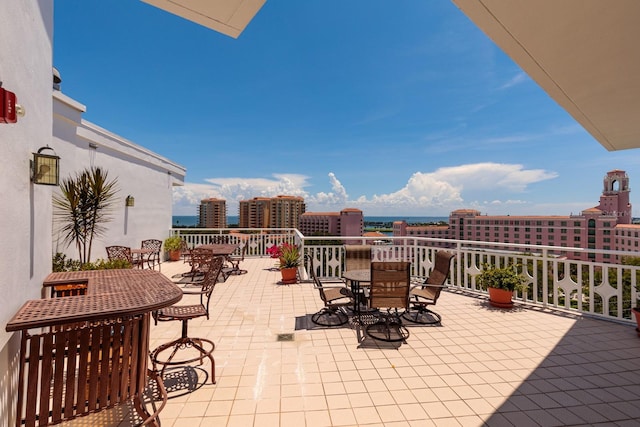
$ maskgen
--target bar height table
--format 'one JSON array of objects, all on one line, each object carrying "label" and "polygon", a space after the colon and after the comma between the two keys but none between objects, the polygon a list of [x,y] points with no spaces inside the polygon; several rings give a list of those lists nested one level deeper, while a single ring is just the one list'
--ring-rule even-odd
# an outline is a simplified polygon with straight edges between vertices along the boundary
[{"label": "bar height table", "polygon": [[[67,285],[86,285],[86,294],[27,301],[6,325],[6,331],[21,331],[20,364],[16,426],[46,426],[75,418],[132,401],[140,417],[146,420],[157,416],[146,411],[143,404],[143,394],[147,384],[150,312],[174,304],[182,298],[182,291],[161,273],[151,270],[127,269],[54,273],[50,274],[43,283],[44,287]],[[157,418],[150,423],[157,426]]]}]

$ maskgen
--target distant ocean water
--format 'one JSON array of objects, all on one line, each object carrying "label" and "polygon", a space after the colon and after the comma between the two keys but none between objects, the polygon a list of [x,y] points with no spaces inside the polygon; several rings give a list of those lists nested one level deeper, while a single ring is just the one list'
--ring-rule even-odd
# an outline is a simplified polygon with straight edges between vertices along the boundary
[{"label": "distant ocean water", "polygon": [[[395,221],[405,220],[408,224],[421,223],[437,222],[441,221],[448,222],[449,217],[421,216],[365,216],[364,219],[365,223],[379,223],[384,224],[391,223]],[[190,227],[197,226],[198,222],[198,216],[173,216],[173,227]],[[227,216],[227,225],[237,225],[239,221],[239,216]]]}]

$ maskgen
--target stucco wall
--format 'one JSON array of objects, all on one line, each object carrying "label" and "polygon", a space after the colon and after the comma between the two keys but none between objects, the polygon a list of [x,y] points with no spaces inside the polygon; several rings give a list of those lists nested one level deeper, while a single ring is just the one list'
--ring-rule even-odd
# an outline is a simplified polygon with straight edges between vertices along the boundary
[{"label": "stucco wall", "polygon": [[0,79],[5,89],[16,93],[19,102],[26,110],[26,115],[13,124],[0,124],[0,143],[3,153],[3,163],[0,169],[0,233],[2,240],[0,247],[0,425],[7,425],[13,422],[15,407],[11,388],[15,374],[18,334],[6,334],[4,326],[11,317],[26,300],[40,297],[41,280],[50,270],[51,248],[51,186],[33,186],[30,181],[29,162],[33,154],[39,147],[51,143],[52,113],[52,42],[53,4],[50,0],[32,1],[4,3],[0,16],[0,38],[2,45],[0,56]]},{"label": "stucco wall", "polygon": [[[107,232],[101,237],[94,240],[90,259],[106,258],[105,246],[116,245],[139,247],[143,239],[163,239],[169,236],[172,220],[172,186],[183,184],[185,173],[184,168],[163,157],[89,122],[82,120],[82,113],[86,110],[85,106],[59,92],[54,92],[53,145],[57,154],[61,157],[61,179],[71,176],[90,166],[100,167],[107,171],[110,179],[116,178],[118,182],[118,193],[113,208]],[[54,225],[54,252],[64,252],[69,257],[78,259],[77,250],[64,244],[60,235],[56,233],[58,227]],[[135,198],[135,207],[125,207],[125,199],[129,194]]]},{"label": "stucco wall", "polygon": [[17,2],[10,7],[3,7],[0,16],[0,39],[3,45],[0,57],[0,78],[5,89],[16,93],[19,102],[26,110],[26,115],[13,124],[0,124],[0,138],[4,161],[0,171],[0,227],[2,238],[0,250],[0,349],[5,345],[9,335],[4,332],[4,325],[26,299],[39,297],[42,278],[50,268],[51,248],[51,186],[33,186],[30,181],[30,161],[32,154],[40,147],[51,143],[52,111],[51,87],[52,81],[51,45],[52,5],[49,1]]},{"label": "stucco wall", "polygon": [[[103,167],[113,177],[118,179],[120,189],[109,228],[104,237],[95,241],[92,259],[106,258],[105,245],[118,244],[139,247],[141,239],[152,238],[164,239],[169,234],[171,226],[172,186],[183,184],[186,169],[163,157],[82,119],[85,106],[52,89],[52,68],[53,2],[49,0],[26,0],[13,2],[0,9],[0,39],[4,43],[0,52],[0,79],[5,89],[14,92],[27,113],[14,124],[0,124],[0,145],[4,153],[0,176],[0,229],[2,240],[0,249],[0,426],[15,425],[15,404],[18,367],[19,333],[5,333],[5,325],[25,301],[41,297],[41,283],[50,272],[53,251],[63,251],[73,258],[78,258],[75,248],[62,248],[54,237],[52,196],[58,187],[31,184],[30,161],[39,148],[48,145],[61,157],[61,179],[92,165]],[[125,208],[126,195],[135,196],[135,207]]]}]

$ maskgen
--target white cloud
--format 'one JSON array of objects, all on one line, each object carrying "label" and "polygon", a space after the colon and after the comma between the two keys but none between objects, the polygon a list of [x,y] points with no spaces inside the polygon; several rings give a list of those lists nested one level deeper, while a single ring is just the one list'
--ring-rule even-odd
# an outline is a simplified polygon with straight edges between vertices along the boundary
[{"label": "white cloud", "polygon": [[520,72],[517,74],[512,78],[501,86],[499,89],[504,90],[520,84],[529,80],[531,80],[530,79],[527,74],[523,72]]},{"label": "white cloud", "polygon": [[[308,211],[334,211],[349,207],[361,208],[367,215],[431,215],[436,216],[447,215],[452,210],[463,207],[513,206],[530,204],[525,200],[510,199],[509,193],[524,193],[531,184],[557,177],[557,173],[538,169],[525,169],[523,165],[492,163],[488,162],[440,168],[433,172],[416,172],[411,175],[404,186],[396,191],[386,194],[361,195],[351,198],[346,189],[332,171],[328,175],[331,190],[327,192],[308,193],[305,189],[310,186],[308,176],[296,174],[275,174],[270,178],[210,178],[206,180],[207,184],[188,183],[174,190],[174,215],[195,215],[201,199],[214,197],[226,199],[228,212],[232,215],[237,212],[237,202],[259,196],[270,197],[282,194],[305,197]],[[484,192],[494,198],[491,202],[477,202],[478,193]]]},{"label": "white cloud", "polygon": [[513,192],[523,192],[529,184],[555,178],[559,175],[554,172],[547,171],[542,169],[524,169],[523,165],[515,164],[504,164],[498,163],[487,162],[480,163],[440,168],[433,173],[438,179],[450,183],[455,186],[462,186],[465,192],[480,190],[505,190]]}]

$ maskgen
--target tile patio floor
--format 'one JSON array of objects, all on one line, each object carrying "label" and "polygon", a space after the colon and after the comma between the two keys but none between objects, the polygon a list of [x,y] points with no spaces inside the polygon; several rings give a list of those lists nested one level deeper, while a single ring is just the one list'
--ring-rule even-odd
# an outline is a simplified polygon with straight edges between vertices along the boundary
[{"label": "tile patio floor", "polygon": [[[322,306],[319,296],[310,283],[278,285],[279,272],[269,270],[275,264],[270,258],[251,258],[241,264],[249,273],[232,277],[216,286],[212,296],[209,320],[196,320],[189,323],[190,335],[210,338],[216,343],[215,356],[217,384],[206,383],[201,367],[193,366],[200,377],[199,388],[182,396],[171,398],[160,416],[164,427],[231,426],[283,427],[358,426],[491,426],[640,425],[640,340],[632,326],[517,306],[509,311],[491,308],[485,298],[444,292],[434,310],[443,316],[442,326],[409,326],[411,337],[398,348],[382,348],[358,343],[355,330],[348,327],[317,329],[296,328],[296,319],[318,311]],[[151,348],[180,335],[180,322],[167,322],[151,327]],[[162,272],[170,276],[188,268],[183,262],[162,263]],[[276,341],[281,333],[293,334],[293,342]],[[188,304],[190,296],[181,301]]]}]

